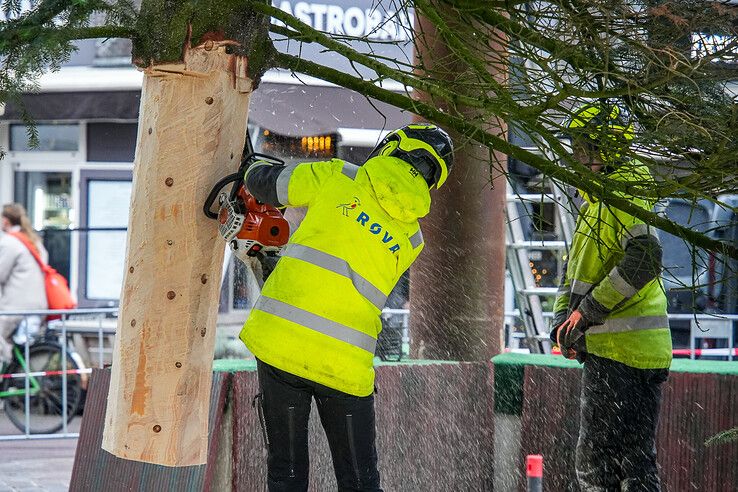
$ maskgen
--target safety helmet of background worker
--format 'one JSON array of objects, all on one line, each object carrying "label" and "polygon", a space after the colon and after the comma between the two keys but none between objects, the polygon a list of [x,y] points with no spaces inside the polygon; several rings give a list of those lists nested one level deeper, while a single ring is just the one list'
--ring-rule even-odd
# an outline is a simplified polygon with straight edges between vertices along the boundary
[{"label": "safety helmet of background worker", "polygon": [[572,112],[573,116],[567,125],[567,132],[574,142],[585,143],[599,151],[600,155],[605,163],[611,164],[620,160],[623,150],[629,147],[635,136],[635,131],[629,112],[620,105],[605,101],[600,101],[592,103],[587,103]]},{"label": "safety helmet of background worker", "polygon": [[399,158],[410,165],[420,173],[428,184],[429,188],[435,185],[438,189],[446,180],[453,165],[453,144],[451,139],[445,131],[435,125],[423,123],[407,125],[386,135],[370,154],[367,160],[377,156],[390,156]]}]

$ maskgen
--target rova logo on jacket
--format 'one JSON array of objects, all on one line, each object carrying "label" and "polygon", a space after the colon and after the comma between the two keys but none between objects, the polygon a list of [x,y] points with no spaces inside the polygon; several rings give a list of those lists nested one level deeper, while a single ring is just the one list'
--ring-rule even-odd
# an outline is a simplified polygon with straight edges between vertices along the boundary
[{"label": "rova logo on jacket", "polygon": [[[383,232],[383,226],[377,222],[372,222],[369,226],[369,232],[380,237],[383,243],[391,243],[394,238],[388,231],[384,230],[383,236],[379,234]],[[356,221],[363,226],[366,227],[371,219],[367,213],[361,211],[357,217]],[[388,248],[392,253],[399,251],[400,247],[396,242],[395,244]]]},{"label": "rova logo on jacket", "polygon": [[[394,240],[394,235],[388,231],[378,222],[371,222],[371,217],[361,209],[355,221],[366,228],[368,223],[368,229],[370,233],[378,236],[384,244],[391,244]],[[343,216],[350,217],[349,212],[356,210],[361,204],[361,200],[358,197],[354,196],[351,202],[341,203],[335,208],[341,208]],[[388,247],[389,251],[394,253],[400,250],[399,244],[395,241],[393,245]]]}]

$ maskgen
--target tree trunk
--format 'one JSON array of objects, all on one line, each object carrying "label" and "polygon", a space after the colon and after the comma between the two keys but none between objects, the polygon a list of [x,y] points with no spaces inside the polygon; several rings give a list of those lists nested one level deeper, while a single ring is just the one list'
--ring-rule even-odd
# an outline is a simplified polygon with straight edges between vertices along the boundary
[{"label": "tree trunk", "polygon": [[490,171],[480,160],[489,157],[489,151],[474,144],[468,144],[460,149],[456,166],[444,188],[434,195],[430,215],[421,222],[426,246],[411,270],[411,323],[414,356],[419,358],[476,361],[489,359],[501,351],[504,314],[505,232],[504,225],[505,177],[498,171],[493,171],[495,177],[489,187]]},{"label": "tree trunk", "polygon": [[246,74],[246,58],[226,53],[226,42],[209,41],[185,51],[182,63],[152,66],[145,70],[134,172],[134,182],[128,231],[127,258],[102,448],[119,457],[171,466],[199,465],[206,462],[208,435],[208,415],[217,311],[224,247],[215,222],[205,217],[201,209],[209,191],[218,179],[237,169],[244,143],[252,81]]},{"label": "tree trunk", "polygon": [[[411,270],[411,307],[412,353],[417,358],[465,360],[488,360],[501,351],[504,317],[505,227],[506,157],[500,153],[491,154],[489,149],[452,133],[455,144],[455,164],[447,182],[441,189],[432,193],[433,202],[429,216],[421,221],[426,246]],[[434,78],[447,80],[449,88],[460,86],[471,69],[447,45],[431,22],[421,17],[416,20],[417,32],[422,34],[416,43],[416,66],[424,66]],[[505,81],[504,67],[491,62],[487,69],[500,83]],[[488,123],[487,129],[505,137],[506,127],[502,121]],[[467,109],[444,107],[444,111],[474,118],[475,114]],[[504,46],[494,45],[489,48],[497,54],[496,59],[504,58]],[[453,23],[453,11],[439,11],[446,21]],[[418,99],[438,105],[429,95],[420,93]],[[459,34],[469,29],[456,26]]]}]

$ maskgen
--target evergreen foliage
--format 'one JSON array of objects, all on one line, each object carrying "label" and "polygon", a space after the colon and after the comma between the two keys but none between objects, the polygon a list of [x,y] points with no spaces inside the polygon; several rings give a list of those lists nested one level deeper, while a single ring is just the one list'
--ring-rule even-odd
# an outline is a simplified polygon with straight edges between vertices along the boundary
[{"label": "evergreen foliage", "polygon": [[[133,5],[129,0],[121,0],[112,4],[101,0],[56,0],[36,1],[33,9],[22,11],[23,0],[3,0],[0,9],[4,17],[0,25],[0,103],[14,103],[23,109],[19,95],[35,90],[35,80],[44,72],[58,70],[74,50],[73,40],[113,36],[122,37],[132,34],[130,27],[135,16]],[[34,146],[38,139],[30,117],[24,110],[24,119],[28,126],[31,142]],[[105,28],[96,27],[94,22],[101,17],[105,23]]]},{"label": "evergreen foliage", "polygon": [[732,429],[721,432],[709,438],[705,443],[708,446],[726,444],[734,441],[738,441],[738,427]]},{"label": "evergreen foliage", "polygon": [[[0,23],[0,102],[19,102],[19,95],[34,88],[33,82],[44,70],[57,69],[74,48],[71,40],[94,37],[131,37],[139,65],[170,61],[180,55],[189,25],[192,29],[191,44],[213,31],[239,40],[253,58],[260,58],[254,79],[268,67],[294,69],[359,91],[363,94],[405,108],[456,131],[460,136],[501,152],[669,232],[679,235],[700,247],[738,257],[738,249],[639,209],[622,198],[625,192],[653,200],[671,197],[719,202],[719,195],[738,192],[735,154],[738,150],[738,115],[730,85],[737,77],[736,8],[720,2],[680,0],[590,0],[516,1],[430,0],[378,2],[383,21],[361,37],[323,32],[262,0],[143,0],[139,14],[131,0],[37,0],[30,11],[21,11],[21,0],[4,0],[2,6],[9,19]],[[595,173],[574,160],[561,134],[574,106],[597,100],[614,101],[628,108],[638,124],[638,138],[627,155],[645,162],[658,177],[657,186],[634,187]],[[339,72],[274,50],[265,32],[268,19],[273,37],[287,39],[294,43],[316,44],[349,60],[356,73]],[[375,48],[385,43],[444,43],[448,55],[436,60],[389,60]],[[502,122],[530,136],[529,145],[514,145],[489,129],[494,122]],[[409,93],[400,95],[377,86],[387,80],[399,81]],[[509,74],[507,82],[489,74],[492,66]],[[422,102],[412,99],[410,90],[428,95]],[[384,33],[406,29],[406,36],[386,37]],[[425,21],[413,25],[409,7]]]}]

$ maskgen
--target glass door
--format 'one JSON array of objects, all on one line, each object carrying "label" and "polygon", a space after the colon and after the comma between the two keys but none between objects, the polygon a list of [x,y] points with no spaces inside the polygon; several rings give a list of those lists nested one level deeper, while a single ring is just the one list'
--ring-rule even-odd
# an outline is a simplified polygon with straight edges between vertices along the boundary
[{"label": "glass door", "polygon": [[80,307],[104,307],[118,305],[124,276],[125,254],[129,213],[132,189],[132,173],[128,171],[84,170],[80,172],[80,222],[79,287],[78,292]]},{"label": "glass door", "polygon": [[72,172],[17,172],[15,183],[15,196],[17,201],[26,207],[34,229],[40,231],[47,228],[64,229],[70,227],[73,209],[72,198]]},{"label": "glass door", "polygon": [[27,210],[33,228],[39,232],[43,238],[44,245],[49,254],[49,264],[68,279],[70,274],[71,240],[71,227],[74,215],[74,206],[72,196],[72,172],[17,171],[15,175],[15,201],[22,204]]}]

